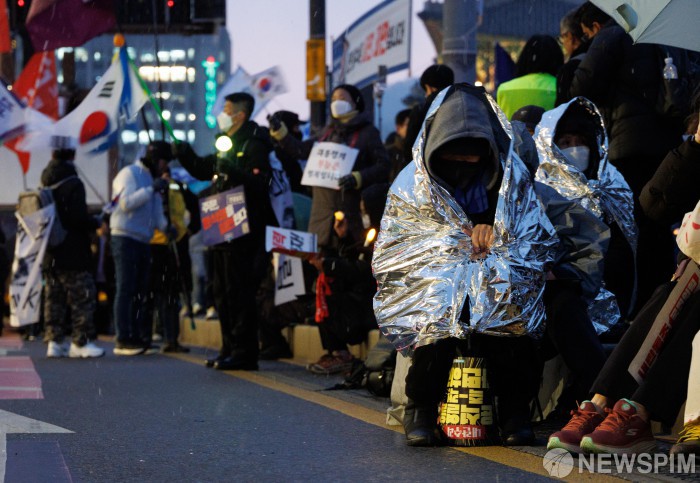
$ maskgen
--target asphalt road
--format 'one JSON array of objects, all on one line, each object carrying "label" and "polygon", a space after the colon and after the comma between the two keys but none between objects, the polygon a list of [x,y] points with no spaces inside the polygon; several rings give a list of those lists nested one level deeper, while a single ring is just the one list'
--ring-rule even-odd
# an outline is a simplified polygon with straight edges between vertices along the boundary
[{"label": "asphalt road", "polygon": [[[63,428],[71,433],[7,433],[6,482],[181,482],[417,481],[540,481],[548,475],[542,465],[543,447],[523,451],[503,448],[460,449],[448,448],[407,448],[403,433],[384,425],[384,412],[389,400],[371,397],[366,391],[324,391],[341,379],[311,375],[298,365],[282,362],[262,362],[260,372],[219,372],[202,366],[203,352],[179,357],[158,355],[118,358],[110,354],[98,360],[45,359],[45,344],[34,340],[4,356],[30,355],[40,380],[44,399],[0,399],[0,410]],[[6,424],[11,415],[1,413],[0,424]],[[588,480],[592,475],[571,475]]]}]

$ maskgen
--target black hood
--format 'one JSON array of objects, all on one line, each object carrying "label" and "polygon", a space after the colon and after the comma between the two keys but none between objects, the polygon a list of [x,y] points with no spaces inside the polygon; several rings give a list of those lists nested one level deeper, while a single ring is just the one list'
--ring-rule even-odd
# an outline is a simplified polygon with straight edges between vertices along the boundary
[{"label": "black hood", "polygon": [[498,178],[501,154],[506,155],[510,145],[510,142],[486,96],[483,88],[471,86],[467,84],[458,84],[449,88],[442,103],[433,117],[426,122],[427,138],[424,150],[424,157],[426,168],[429,174],[443,185],[445,181],[436,176],[432,165],[436,151],[449,142],[461,138],[476,138],[486,140],[491,148],[492,157],[489,159],[488,170],[489,175],[485,181],[490,189]]},{"label": "black hood", "polygon": [[67,161],[51,160],[44,171],[42,172],[41,179],[41,184],[44,186],[49,186],[71,176],[78,176],[74,165],[72,161]]}]

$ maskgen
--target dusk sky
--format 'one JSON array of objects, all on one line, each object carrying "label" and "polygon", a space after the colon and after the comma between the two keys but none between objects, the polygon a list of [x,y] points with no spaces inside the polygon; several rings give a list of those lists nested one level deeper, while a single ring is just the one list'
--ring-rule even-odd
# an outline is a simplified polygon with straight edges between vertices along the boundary
[{"label": "dusk sky", "polygon": [[[232,43],[232,70],[240,65],[251,75],[276,65],[280,66],[290,91],[273,99],[266,109],[271,112],[282,109],[298,112],[303,120],[308,118],[309,104],[305,96],[306,70],[305,43],[309,35],[309,0],[227,0],[227,24]],[[337,37],[353,22],[368,10],[383,2],[380,0],[326,0],[327,65],[331,65],[331,37]],[[412,0],[411,75],[418,76],[432,63],[436,55],[435,49],[421,20],[415,14],[423,9],[425,0]],[[408,75],[408,70],[389,75],[389,82],[406,79]]]}]

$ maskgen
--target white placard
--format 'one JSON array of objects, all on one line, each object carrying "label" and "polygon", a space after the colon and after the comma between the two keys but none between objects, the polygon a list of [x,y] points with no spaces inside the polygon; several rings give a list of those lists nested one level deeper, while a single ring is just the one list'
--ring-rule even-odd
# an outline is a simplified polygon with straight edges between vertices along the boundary
[{"label": "white placard", "polygon": [[700,288],[700,270],[697,264],[691,260],[687,265],[682,275],[678,280],[675,286],[657,315],[651,327],[638,352],[628,367],[628,372],[640,385],[645,378],[648,371],[656,360],[664,345],[669,333],[675,324],[685,322],[677,319],[687,299]]},{"label": "white placard", "polygon": [[9,289],[10,297],[10,325],[15,328],[39,322],[41,307],[42,275],[42,265],[48,243],[49,234],[55,217],[55,205],[51,204],[29,215],[22,217],[17,214],[18,224],[15,247],[15,254],[12,266],[12,275]]},{"label": "white placard", "polygon": [[317,234],[275,227],[267,226],[266,231],[266,251],[273,252],[284,253],[288,255],[302,257],[317,253]]},{"label": "white placard", "polygon": [[327,188],[338,189],[338,179],[350,173],[360,150],[345,145],[329,142],[320,142],[314,144],[310,155],[306,164],[301,182],[302,185],[323,187]]},{"label": "white placard", "polygon": [[296,300],[297,296],[305,295],[305,291],[302,260],[300,258],[287,256],[283,254],[273,253],[273,262],[275,277],[275,297],[274,302],[275,306]]}]

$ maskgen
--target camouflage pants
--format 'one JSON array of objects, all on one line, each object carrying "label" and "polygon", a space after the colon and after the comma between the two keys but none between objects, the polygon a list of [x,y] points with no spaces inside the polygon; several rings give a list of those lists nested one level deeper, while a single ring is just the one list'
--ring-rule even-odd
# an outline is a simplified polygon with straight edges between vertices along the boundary
[{"label": "camouflage pants", "polygon": [[44,312],[47,339],[52,341],[62,342],[65,337],[70,336],[72,341],[79,345],[83,345],[89,340],[96,339],[96,332],[93,318],[96,307],[96,290],[93,275],[86,271],[60,270],[52,269],[44,272],[45,281]]}]

